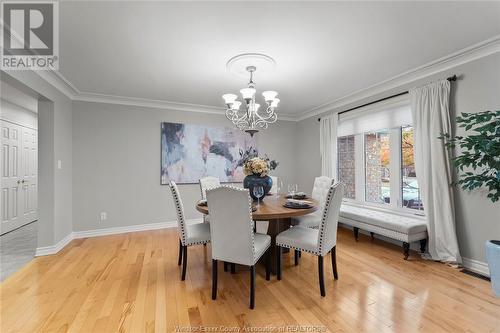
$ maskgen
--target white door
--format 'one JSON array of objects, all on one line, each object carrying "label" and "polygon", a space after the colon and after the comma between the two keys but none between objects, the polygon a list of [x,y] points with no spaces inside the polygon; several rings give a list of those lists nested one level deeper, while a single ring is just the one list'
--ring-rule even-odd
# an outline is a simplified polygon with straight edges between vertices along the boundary
[{"label": "white door", "polygon": [[1,213],[0,234],[3,234],[33,221],[37,219],[37,131],[5,121],[0,121],[1,132],[1,154],[2,160],[0,164],[1,184],[0,200],[1,204]]}]

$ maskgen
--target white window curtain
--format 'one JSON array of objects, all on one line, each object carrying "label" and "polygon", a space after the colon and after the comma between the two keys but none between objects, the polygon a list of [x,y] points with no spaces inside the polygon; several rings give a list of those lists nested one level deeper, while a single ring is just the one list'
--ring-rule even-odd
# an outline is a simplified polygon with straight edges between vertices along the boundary
[{"label": "white window curtain", "polygon": [[338,115],[339,114],[335,113],[321,118],[320,123],[320,143],[321,165],[321,175],[326,176],[333,178],[337,181],[337,135],[338,119]]},{"label": "white window curtain", "polygon": [[410,90],[411,106],[414,130],[415,152],[415,167],[427,221],[429,239],[428,248],[431,259],[446,262],[461,263],[455,227],[453,194],[451,184],[451,171],[448,151],[439,137],[442,133],[451,133],[451,128],[449,108],[450,83],[447,79],[421,87]]}]

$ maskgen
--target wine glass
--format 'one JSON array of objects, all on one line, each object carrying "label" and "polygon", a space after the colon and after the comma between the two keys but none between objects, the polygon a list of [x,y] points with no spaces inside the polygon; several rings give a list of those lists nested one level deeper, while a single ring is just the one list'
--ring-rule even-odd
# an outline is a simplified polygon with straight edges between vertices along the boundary
[{"label": "wine glass", "polygon": [[253,191],[254,196],[257,198],[257,206],[260,206],[260,200],[264,195],[264,189],[262,185],[256,185],[258,186],[254,186]]},{"label": "wine glass", "polygon": [[277,192],[278,196],[282,193],[283,189],[283,182],[282,180],[278,180],[277,188]]},{"label": "wine glass", "polygon": [[288,193],[292,199],[293,199],[293,198],[295,194],[296,188],[296,184],[290,184],[292,183],[288,184]]}]

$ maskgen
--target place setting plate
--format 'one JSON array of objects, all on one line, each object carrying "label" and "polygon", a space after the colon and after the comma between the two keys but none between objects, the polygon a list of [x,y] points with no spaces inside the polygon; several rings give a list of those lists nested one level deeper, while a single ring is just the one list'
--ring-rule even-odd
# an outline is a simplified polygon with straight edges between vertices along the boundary
[{"label": "place setting plate", "polygon": [[[208,207],[207,202],[207,200],[205,199],[201,199],[203,200],[199,200],[197,204],[200,206],[207,207]],[[257,210],[257,206],[254,204],[252,204],[252,212],[258,211]]]},{"label": "place setting plate", "polygon": [[307,209],[315,207],[313,203],[308,201],[304,201],[292,199],[288,199],[283,205],[285,208],[296,209]]}]

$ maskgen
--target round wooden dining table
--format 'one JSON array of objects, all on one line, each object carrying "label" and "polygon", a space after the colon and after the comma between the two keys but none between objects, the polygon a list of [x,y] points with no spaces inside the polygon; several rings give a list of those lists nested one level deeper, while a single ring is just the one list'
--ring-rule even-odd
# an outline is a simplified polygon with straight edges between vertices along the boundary
[{"label": "round wooden dining table", "polygon": [[[277,235],[281,232],[289,228],[291,223],[291,218],[309,214],[318,210],[319,204],[317,201],[309,197],[305,199],[313,204],[311,208],[299,209],[287,208],[282,205],[287,201],[284,195],[266,195],[259,205],[254,204],[257,209],[252,214],[252,219],[255,221],[269,221],[267,230],[267,234],[271,236],[271,255],[272,271],[274,275],[276,272],[276,245],[275,240]],[[200,212],[206,215],[210,214],[206,205],[200,205],[198,201],[195,208]]]}]

